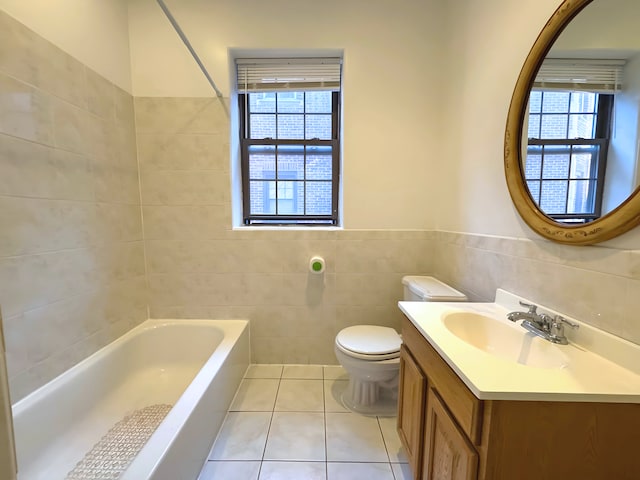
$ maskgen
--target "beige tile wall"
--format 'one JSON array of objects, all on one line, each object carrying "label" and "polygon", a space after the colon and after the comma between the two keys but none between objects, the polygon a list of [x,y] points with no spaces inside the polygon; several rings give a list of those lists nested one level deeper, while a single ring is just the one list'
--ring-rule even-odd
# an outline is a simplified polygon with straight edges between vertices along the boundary
[{"label": "beige tile wall", "polygon": [[4,13],[0,11],[0,302],[4,316],[8,367],[13,402],[17,400],[95,351],[147,317],[147,300],[132,97]]},{"label": "beige tile wall", "polygon": [[557,244],[544,240],[517,239],[446,232],[436,232],[434,270],[439,277],[465,291],[475,301],[489,301],[494,299],[496,287],[503,288],[576,318],[616,335],[640,344],[640,251],[614,249],[601,246],[576,247]]},{"label": "beige tile wall", "polygon": [[[364,323],[398,326],[400,315],[395,303],[402,297],[401,277],[405,274],[428,273],[431,269],[431,232],[420,231],[231,230],[229,156],[229,123],[225,107],[215,99],[179,98],[135,98],[146,254],[150,289],[150,312],[152,317],[249,318],[251,323],[253,361],[260,363],[336,363],[332,344],[336,333],[345,326]],[[323,255],[327,263],[326,274],[319,276],[308,274],[308,261],[312,255]]]}]

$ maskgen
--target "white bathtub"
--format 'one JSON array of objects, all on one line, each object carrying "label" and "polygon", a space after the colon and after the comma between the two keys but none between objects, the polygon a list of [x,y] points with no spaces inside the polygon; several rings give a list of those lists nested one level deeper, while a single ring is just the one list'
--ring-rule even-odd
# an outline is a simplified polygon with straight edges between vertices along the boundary
[{"label": "white bathtub", "polygon": [[203,464],[250,359],[248,322],[239,320],[148,320],[15,404],[13,409],[19,480],[62,480],[111,427],[133,411],[155,404],[175,405],[122,476],[120,480],[170,480],[195,479]]}]

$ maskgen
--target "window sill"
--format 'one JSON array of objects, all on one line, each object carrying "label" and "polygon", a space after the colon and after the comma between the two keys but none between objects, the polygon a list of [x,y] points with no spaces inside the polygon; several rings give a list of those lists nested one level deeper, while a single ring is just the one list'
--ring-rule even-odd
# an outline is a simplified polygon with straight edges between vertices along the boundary
[{"label": "window sill", "polygon": [[341,226],[322,226],[294,225],[260,226],[248,225],[250,226],[241,225],[239,226],[233,226],[231,230],[236,231],[298,231],[296,230],[305,231],[341,231],[345,229]]}]

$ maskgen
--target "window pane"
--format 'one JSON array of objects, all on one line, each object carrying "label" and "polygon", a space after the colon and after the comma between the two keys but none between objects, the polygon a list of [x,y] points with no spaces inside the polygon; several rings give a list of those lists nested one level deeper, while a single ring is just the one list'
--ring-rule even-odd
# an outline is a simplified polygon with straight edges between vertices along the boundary
[{"label": "window pane", "polygon": [[331,115],[306,115],[305,136],[306,139],[318,138],[322,140],[330,140],[332,137],[332,119]]},{"label": "window pane", "polygon": [[599,146],[583,145],[585,146],[574,146],[572,157],[572,162],[570,176],[573,179],[585,179],[591,177],[591,172],[596,170],[596,164],[598,156]]},{"label": "window pane", "polygon": [[578,180],[569,182],[569,192],[567,209],[567,213],[594,213],[594,204],[593,200],[595,197],[595,181],[583,180]]},{"label": "window pane", "polygon": [[570,112],[575,113],[584,113],[582,112],[591,113],[596,112],[597,108],[597,100],[598,96],[596,93],[586,92],[572,92],[571,97],[570,108]]},{"label": "window pane", "polygon": [[320,92],[306,92],[305,99],[305,107],[307,113],[332,113],[332,92],[328,91],[322,91]]},{"label": "window pane", "polygon": [[278,115],[278,139],[304,139],[304,119],[303,115]]},{"label": "window pane", "polygon": [[275,214],[275,201],[271,202],[269,198],[269,190],[275,188],[275,182],[271,181],[250,181],[250,210],[252,215],[267,214]]},{"label": "window pane", "polygon": [[529,115],[528,129],[527,138],[540,138],[540,115],[535,114],[535,115],[531,114],[533,115]]},{"label": "window pane", "polygon": [[[300,182],[288,181],[277,181],[277,185],[270,185],[269,197],[270,207],[276,207],[276,202],[277,204],[277,215],[300,215],[304,214],[303,209],[303,203],[301,202],[297,191],[303,188],[302,183]],[[277,202],[276,201],[276,187],[277,189]]]},{"label": "window pane", "polygon": [[565,149],[567,153],[551,154],[545,154],[544,158],[542,176],[543,179],[568,179],[570,162],[569,147],[559,147]]},{"label": "window pane", "polygon": [[276,151],[275,146],[251,145],[253,146],[249,146],[249,179],[275,179],[275,162],[276,158],[275,151]]},{"label": "window pane", "polygon": [[332,209],[331,182],[306,182],[306,194],[305,198],[306,202],[306,214],[327,215],[331,215]]},{"label": "window pane", "polygon": [[275,113],[275,92],[263,92],[259,93],[249,93],[249,111],[252,113]]},{"label": "window pane", "polygon": [[276,131],[275,124],[276,116],[267,114],[250,114],[250,139],[276,138]]},{"label": "window pane", "polygon": [[304,179],[304,145],[282,145],[278,147],[278,179]]},{"label": "window pane", "polygon": [[540,207],[546,214],[561,214],[565,213],[566,204],[567,182],[565,181],[546,181],[541,184]]},{"label": "window pane", "polygon": [[539,204],[540,190],[540,181],[527,181],[527,186],[531,195],[531,196],[536,203]]},{"label": "window pane", "polygon": [[532,113],[541,113],[542,97],[542,91],[531,91],[529,99],[529,111]]},{"label": "window pane", "polygon": [[529,145],[527,149],[527,155],[525,163],[525,179],[535,179],[540,178],[541,174],[542,154],[542,146],[533,146]]},{"label": "window pane", "polygon": [[570,92],[566,91],[558,92],[546,91],[543,96],[543,100],[542,111],[545,113],[567,113],[569,109]]},{"label": "window pane", "polygon": [[543,139],[561,139],[566,138],[568,122],[567,115],[543,115],[542,118],[541,129],[541,133],[540,137]]},{"label": "window pane", "polygon": [[592,114],[581,114],[579,115],[570,115],[569,120],[569,127],[568,138],[579,138],[592,139],[595,135],[595,124],[596,116]]},{"label": "window pane", "polygon": [[280,92],[277,94],[278,98],[278,102],[277,107],[278,113],[304,113],[304,92]]},{"label": "window pane", "polygon": [[332,147],[328,146],[313,146],[307,148],[306,167],[306,173],[307,179],[316,180],[330,180],[332,177]]}]

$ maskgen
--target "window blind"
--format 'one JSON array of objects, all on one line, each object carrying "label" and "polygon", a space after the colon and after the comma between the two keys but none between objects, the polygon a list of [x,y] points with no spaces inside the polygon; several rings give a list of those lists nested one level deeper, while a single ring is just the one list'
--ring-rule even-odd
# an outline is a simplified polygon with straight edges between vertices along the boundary
[{"label": "window blind", "polygon": [[339,91],[341,79],[341,58],[270,58],[268,59],[236,59],[237,73],[237,88],[239,93],[269,91],[289,91],[312,90]]},{"label": "window blind", "polygon": [[625,64],[624,60],[567,59],[566,59],[546,58],[541,66],[534,81],[534,88],[543,89],[555,89],[585,91],[604,93],[615,93],[621,89]]}]

